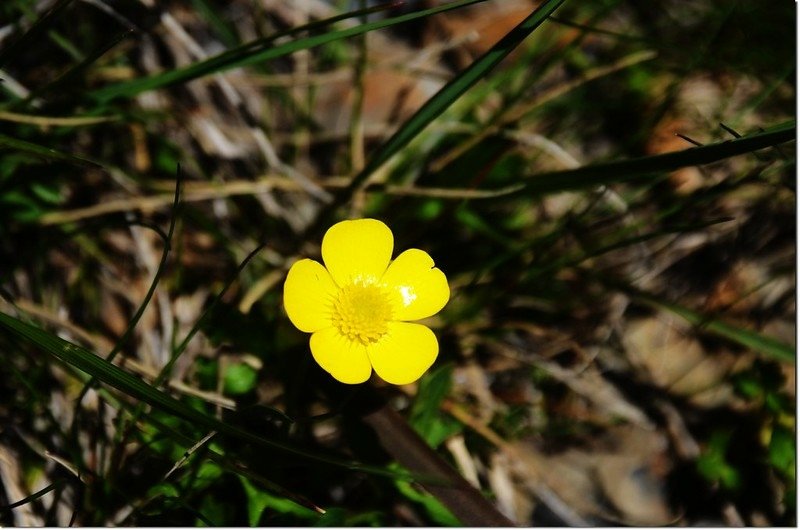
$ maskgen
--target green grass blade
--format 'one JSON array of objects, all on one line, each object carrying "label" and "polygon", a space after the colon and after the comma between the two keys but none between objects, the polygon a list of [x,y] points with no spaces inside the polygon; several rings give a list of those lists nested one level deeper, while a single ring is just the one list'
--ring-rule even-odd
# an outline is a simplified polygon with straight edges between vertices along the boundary
[{"label": "green grass blade", "polygon": [[379,147],[359,173],[355,175],[349,185],[336,195],[335,200],[327,206],[306,230],[305,236],[319,231],[336,209],[347,201],[352,195],[368,178],[373,172],[415,138],[421,131],[455,102],[465,92],[480,80],[540,25],[562,4],[564,0],[547,0],[470,66],[447,84],[430,99],[383,144]]},{"label": "green grass blade", "polygon": [[37,144],[17,139],[4,135],[0,134],[0,151],[10,149],[29,154],[42,158],[46,160],[64,162],[78,165],[84,167],[103,168],[100,164],[91,160],[73,155]]},{"label": "green grass blade", "polygon": [[708,332],[769,356],[783,362],[794,362],[796,357],[795,349],[791,346],[757,332],[729,324],[719,319],[708,316],[677,304],[671,303],[643,293],[636,293],[635,298],[654,307],[665,309],[684,319],[691,324],[704,331]]},{"label": "green grass blade", "polygon": [[397,132],[376,151],[362,170],[355,178],[342,195],[348,196],[364,182],[370,174],[406,145],[428,125],[454,103],[460,96],[481,79],[538,27],[562,4],[564,0],[547,0],[470,66],[447,84],[429,100],[408,120],[400,128]]},{"label": "green grass blade", "polygon": [[[275,493],[317,512],[321,512],[319,507],[301,495],[295,493],[249,469],[241,462],[233,460],[228,456],[219,453],[211,447],[207,447],[203,454],[203,457],[218,464],[228,472],[239,475],[248,479]],[[141,422],[149,424],[175,442],[182,444],[188,449],[196,443],[196,439],[191,438],[188,434],[163,423],[153,413],[142,415]],[[126,411],[130,415],[139,414],[134,410],[135,406],[127,400],[118,398],[115,391],[105,387],[98,387],[97,392],[105,401],[115,408]],[[62,363],[63,367],[75,378],[88,384],[91,376],[68,364]],[[37,393],[37,389],[30,387],[29,392]],[[45,399],[39,400],[44,403]]]},{"label": "green grass blade", "polygon": [[584,188],[639,179],[653,179],[663,173],[684,167],[707,164],[774,146],[794,140],[796,136],[794,121],[777,126],[765,131],[748,135],[735,139],[664,154],[585,166],[571,170],[542,173],[529,180],[515,195],[525,195],[547,193]]},{"label": "green grass blade", "polygon": [[700,313],[675,303],[669,302],[625,284],[606,278],[598,278],[601,282],[628,294],[638,301],[658,309],[664,309],[684,319],[691,324],[701,330],[723,338],[783,362],[794,362],[796,357],[795,348],[780,341],[757,332],[729,324],[720,319]]},{"label": "green grass blade", "polygon": [[[179,166],[177,170],[175,191],[168,232],[162,237],[164,246],[161,258],[151,283],[140,305],[128,324],[125,331],[107,355],[105,360],[112,362],[133,334],[136,326],[147,308],[158,285],[161,277],[165,270],[169,254],[172,248],[173,236],[179,212],[181,191],[181,171]],[[79,405],[88,391],[94,385],[95,381],[92,377],[83,387],[75,401]],[[71,429],[73,436],[77,437],[77,430],[81,409],[78,405],[74,414]]]},{"label": "green grass blade", "polygon": [[[249,43],[237,48],[191,65],[152,76],[115,84],[95,91],[91,95],[102,102],[121,97],[131,97],[143,92],[185,82],[230,69],[263,62],[296,52],[369,32],[481,2],[486,0],[459,0],[448,4],[382,20],[359,25],[351,28],[298,39],[276,46],[271,46],[277,38],[286,34],[276,35],[272,37]],[[309,28],[305,26],[301,28],[295,28],[292,33]],[[340,16],[325,23],[345,18]],[[359,14],[347,13],[348,18]],[[320,22],[313,25],[319,26]]]},{"label": "green grass blade", "polygon": [[[237,428],[199,410],[192,408],[76,344],[71,343],[43,330],[4,313],[0,313],[0,326],[15,336],[29,342],[55,358],[140,401],[208,430],[214,430],[218,432],[270,450],[278,450],[298,457],[344,468],[397,478],[398,474],[387,469],[339,459],[305,451],[289,444],[267,439],[247,431]],[[406,477],[413,480],[413,476]]]},{"label": "green grass blade", "polygon": [[[202,457],[212,461],[230,473],[236,474],[258,484],[267,489],[315,512],[320,513],[320,508],[312,502],[301,495],[297,494],[270,480],[252,471],[240,462],[231,460],[228,456],[219,453],[211,447],[206,447]],[[149,423],[171,439],[184,445],[188,448],[194,445],[196,441],[179,430],[171,427],[158,420],[151,414],[142,416],[142,421]],[[123,401],[119,401],[119,406],[126,409],[130,414],[136,414],[132,407]]]}]

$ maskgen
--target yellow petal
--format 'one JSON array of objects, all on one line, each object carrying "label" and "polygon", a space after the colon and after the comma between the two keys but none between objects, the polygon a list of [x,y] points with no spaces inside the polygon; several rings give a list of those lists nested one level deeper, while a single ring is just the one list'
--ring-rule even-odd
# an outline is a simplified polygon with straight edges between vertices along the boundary
[{"label": "yellow petal", "polygon": [[284,306],[291,322],[300,330],[306,332],[314,332],[331,326],[331,307],[338,290],[327,270],[318,262],[308,259],[303,259],[294,263],[288,273],[284,286]]},{"label": "yellow petal", "polygon": [[421,319],[435,314],[441,310],[449,299],[450,292],[446,277],[440,269],[434,267],[434,260],[425,252],[418,249],[409,249],[399,255],[389,266],[380,283],[385,285],[391,293],[393,308],[393,319],[404,321]]},{"label": "yellow petal", "polygon": [[358,219],[339,222],[331,227],[324,236],[321,250],[324,263],[336,283],[341,286],[360,281],[378,281],[383,274],[390,261],[393,247],[393,236],[391,231],[383,222],[373,219]]},{"label": "yellow petal", "polygon": [[310,345],[313,357],[320,366],[340,382],[348,384],[355,384],[362,383],[369,379],[372,370],[365,346],[360,341],[353,341],[344,336],[335,328],[327,328],[316,332],[311,336]]},{"label": "yellow petal", "polygon": [[388,383],[399,385],[413,382],[420,378],[423,374],[434,362],[438,354],[438,342],[433,332],[425,326],[420,324],[400,322],[389,322],[388,331],[381,339],[367,347],[370,361],[377,374]]}]

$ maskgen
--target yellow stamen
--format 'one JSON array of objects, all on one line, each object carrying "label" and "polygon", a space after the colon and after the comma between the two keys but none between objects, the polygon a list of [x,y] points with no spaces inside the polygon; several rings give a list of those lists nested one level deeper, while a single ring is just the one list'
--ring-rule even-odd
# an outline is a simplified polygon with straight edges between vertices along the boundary
[{"label": "yellow stamen", "polygon": [[345,286],[340,289],[337,297],[333,304],[332,321],[342,334],[352,340],[358,340],[366,345],[381,338],[387,331],[387,324],[392,316],[392,309],[388,292],[380,286],[372,283],[354,283]]}]

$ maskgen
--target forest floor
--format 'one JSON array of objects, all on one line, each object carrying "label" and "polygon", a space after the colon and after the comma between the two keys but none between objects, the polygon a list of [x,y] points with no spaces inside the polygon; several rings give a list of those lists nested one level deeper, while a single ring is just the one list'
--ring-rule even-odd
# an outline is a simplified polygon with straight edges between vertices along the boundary
[{"label": "forest floor", "polygon": [[300,257],[319,259],[322,234],[337,219],[380,218],[394,233],[395,249],[423,248],[449,279],[450,302],[426,322],[440,341],[438,359],[422,380],[396,387],[374,377],[366,386],[384,398],[440,457],[516,525],[792,526],[796,524],[796,290],[795,5],[791,3],[603,0],[565,3],[533,29],[524,26],[533,10],[554,8],[558,1],[475,0],[434,15],[445,2],[365,2],[205,0],[110,2],[91,0],[9,0],[0,5],[0,361],[0,525],[457,526],[471,522],[404,472],[397,456],[359,417],[360,389],[336,383],[311,357],[307,335],[292,327],[281,304],[286,271]]}]

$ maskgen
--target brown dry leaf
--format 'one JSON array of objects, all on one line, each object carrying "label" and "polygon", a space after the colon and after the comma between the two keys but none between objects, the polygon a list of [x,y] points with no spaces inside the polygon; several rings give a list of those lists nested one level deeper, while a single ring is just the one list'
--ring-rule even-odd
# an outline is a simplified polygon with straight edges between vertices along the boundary
[{"label": "brown dry leaf", "polygon": [[[364,75],[363,81],[364,93],[362,116],[364,127],[367,134],[385,134],[392,125],[401,122],[411,116],[440,87],[442,83],[426,80],[415,74],[391,70],[369,70]],[[343,135],[348,132],[353,107],[354,95],[353,80],[349,78],[339,81],[335,81],[326,85],[326,89],[316,100],[313,114],[317,122],[328,134]]]},{"label": "brown dry leaf", "polygon": [[690,334],[690,329],[684,321],[668,313],[659,313],[654,316],[639,319],[629,322],[624,332],[623,341],[627,355],[632,364],[642,370],[653,383],[679,395],[689,397],[692,402],[701,406],[716,406],[731,400],[733,393],[725,378],[737,362],[746,362],[745,358],[724,353],[709,355],[698,340]]},{"label": "brown dry leaf", "polygon": [[547,491],[562,505],[568,508],[574,519],[591,518],[595,517],[610,518],[611,514],[594,498],[595,494],[592,478],[585,470],[585,454],[581,453],[574,454],[573,450],[554,456],[544,455],[533,446],[523,442],[513,442],[509,444],[516,458],[514,462],[514,470],[527,487],[536,495],[543,488]]},{"label": "brown dry leaf", "polygon": [[717,282],[707,300],[704,309],[707,312],[711,313],[723,311],[727,314],[743,315],[758,306],[762,297],[759,289],[770,275],[763,265],[745,260],[733,264],[728,272],[721,280]]},{"label": "brown dry leaf", "polygon": [[624,419],[645,429],[653,429],[652,424],[642,410],[631,403],[622,395],[616,387],[604,378],[595,364],[590,365],[584,370],[578,373],[562,368],[556,363],[538,361],[537,365],[546,370],[551,376],[567,385],[572,391],[590,401],[596,408],[599,413],[609,417],[604,419],[610,422],[620,419]]},{"label": "brown dry leaf", "polygon": [[623,517],[625,523],[635,525],[662,525],[670,523],[674,518],[668,506],[663,480],[668,469],[667,441],[662,433],[625,426],[615,430],[609,435],[614,437],[615,453],[598,453],[594,455],[594,466],[603,494]]},{"label": "brown dry leaf", "polygon": [[476,363],[470,363],[462,367],[456,367],[453,379],[455,393],[464,394],[473,396],[480,405],[476,410],[480,415],[479,420],[488,423],[497,408],[497,404],[492,393],[487,375]]},{"label": "brown dry leaf", "polygon": [[[470,8],[458,10],[443,17],[435,17],[431,19],[423,36],[423,42],[428,43],[442,42],[443,38],[452,41],[464,42],[457,50],[457,58],[460,68],[466,67],[476,57],[484,53],[517,25],[532,12],[534,5],[528,0],[494,0]],[[472,34],[476,38],[466,38]]]},{"label": "brown dry leaf", "polygon": [[[705,141],[696,135],[706,136],[717,128],[716,119],[727,98],[720,85],[720,80],[702,75],[685,79],[679,87],[675,103],[655,127],[652,135],[645,147],[646,154],[655,155],[682,150],[693,147],[691,143],[677,134],[682,134],[696,141]],[[697,167],[686,167],[670,173],[670,181],[677,194],[688,195],[708,184],[708,180]]]},{"label": "brown dry leaf", "polygon": [[101,307],[100,316],[103,323],[109,330],[114,337],[121,337],[127,328],[129,321],[125,311],[116,296],[107,290],[102,290],[100,294],[100,301]]},{"label": "brown dry leaf", "polygon": [[674,520],[666,497],[664,479],[669,469],[666,437],[661,433],[632,426],[621,426],[611,430],[597,442],[598,447],[583,449],[572,448],[555,455],[543,455],[530,444],[520,443],[514,444],[514,452],[520,456],[516,469],[524,474],[531,483],[541,482],[580,516],[590,519],[595,518],[637,526],[641,525],[654,526],[668,524]]},{"label": "brown dry leaf", "polygon": [[[645,152],[650,155],[655,155],[677,151],[692,147],[690,143],[677,134],[687,134],[691,137],[692,125],[687,119],[674,116],[666,116],[656,125],[650,138],[645,147]],[[685,167],[672,172],[669,178],[670,182],[677,193],[684,195],[689,195],[703,186],[704,180],[702,172],[696,167]]]}]

